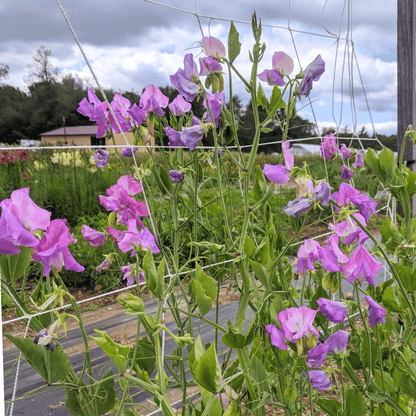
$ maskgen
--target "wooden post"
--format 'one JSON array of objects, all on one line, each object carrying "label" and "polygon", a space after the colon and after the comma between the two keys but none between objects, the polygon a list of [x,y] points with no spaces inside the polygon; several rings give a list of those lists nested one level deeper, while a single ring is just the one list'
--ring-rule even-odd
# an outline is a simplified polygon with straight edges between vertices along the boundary
[{"label": "wooden post", "polygon": [[[413,24],[416,23],[416,0],[397,0],[397,118],[398,122],[397,127],[397,133],[398,155],[400,153],[403,137],[408,126],[411,125],[416,129],[416,60],[415,56],[416,38],[416,26]],[[408,140],[405,145],[404,156],[404,161],[412,161],[416,159],[416,148]],[[416,205],[416,199],[414,196],[411,210],[415,211]],[[416,162],[409,166],[414,172],[416,167]]]}]

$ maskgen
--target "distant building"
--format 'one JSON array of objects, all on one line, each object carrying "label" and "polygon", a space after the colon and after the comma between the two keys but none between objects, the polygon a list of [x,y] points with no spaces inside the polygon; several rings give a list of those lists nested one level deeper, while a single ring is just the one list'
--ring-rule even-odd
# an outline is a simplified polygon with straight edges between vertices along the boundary
[{"label": "distant building", "polygon": [[[96,138],[97,130],[97,126],[86,126],[64,127],[41,134],[41,142],[45,145],[57,145],[58,143],[63,144],[65,143],[69,145],[80,146],[97,146],[112,145],[114,141],[105,137],[100,138]],[[115,144],[118,145],[124,145],[125,141],[122,134],[114,134]],[[133,144],[134,137],[132,132],[127,132],[125,135],[130,145]],[[150,145],[154,146],[154,139],[152,136]],[[138,148],[138,151],[146,151],[146,148]]]},{"label": "distant building", "polygon": [[294,155],[301,156],[309,156],[320,155],[320,145],[308,144],[296,143],[292,143],[290,149],[290,150]]}]

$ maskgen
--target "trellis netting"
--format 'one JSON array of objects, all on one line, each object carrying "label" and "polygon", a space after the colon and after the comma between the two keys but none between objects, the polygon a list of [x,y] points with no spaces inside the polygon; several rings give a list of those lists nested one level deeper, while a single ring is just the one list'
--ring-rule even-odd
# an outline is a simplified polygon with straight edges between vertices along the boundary
[{"label": "trellis netting", "polygon": [[[312,43],[319,41],[318,45],[329,45],[332,51],[330,56],[333,62],[325,62],[331,68],[332,73],[327,70],[326,74],[331,75],[333,80],[331,96],[332,102],[332,117],[336,126],[335,135],[340,130],[348,108],[352,125],[352,132],[349,147],[355,143],[364,151],[362,140],[373,141],[381,145],[373,126],[374,138],[361,138],[357,130],[358,122],[356,107],[356,92],[355,79],[358,78],[359,87],[370,118],[371,114],[366,95],[353,40],[352,22],[353,18],[351,0],[343,2],[339,19],[339,25],[338,34],[331,33],[322,23],[322,32],[314,33],[298,28],[292,27],[291,18],[291,11],[292,1],[288,0],[287,5],[287,25],[283,26],[279,25],[263,24],[263,33],[281,34],[282,38],[286,37],[290,40],[292,54],[299,68],[305,68],[305,63],[298,52],[300,39],[314,39]],[[149,319],[157,318],[156,326],[157,332],[161,334],[161,343],[155,346],[159,347],[161,352],[159,356],[162,364],[165,360],[165,345],[167,336],[176,340],[175,335],[171,333],[167,334],[168,329],[165,325],[167,320],[166,313],[170,308],[168,302],[173,290],[173,283],[180,277],[188,277],[202,272],[201,276],[208,276],[205,272],[209,273],[213,270],[233,264],[239,259],[222,257],[220,261],[210,261],[214,258],[221,258],[221,256],[206,255],[204,259],[204,265],[200,267],[196,261],[196,266],[187,268],[183,271],[176,265],[163,260],[164,267],[158,269],[157,273],[162,274],[163,288],[153,288],[153,294],[159,290],[165,295],[159,297],[162,306],[155,317]],[[153,149],[151,148],[168,149],[172,147],[161,144],[153,146],[149,145],[145,146],[138,144],[133,145],[127,140],[119,120],[110,104],[90,62],[65,12],[62,4],[57,0],[58,6],[70,30],[89,69],[98,89],[106,101],[109,113],[107,117],[112,117],[116,127],[122,134],[126,145],[82,146],[55,146],[29,148],[37,152],[57,150],[59,152],[67,150],[81,150],[98,148],[112,150],[127,147],[133,149],[138,148]],[[183,13],[190,14],[189,19],[194,19],[202,32],[201,37],[207,37],[211,28],[216,24],[228,24],[232,23],[232,27],[237,27],[244,33],[246,27],[250,28],[253,22],[228,19],[217,16],[206,16],[198,13],[199,7],[196,0],[193,4],[193,10],[178,7],[149,0],[144,0],[148,3],[152,3],[155,8],[164,7],[167,12]],[[17,306],[20,311],[16,318],[2,322],[2,326],[22,321],[26,324],[23,338],[27,337],[30,326],[34,319],[51,313],[51,308],[37,313],[30,312],[5,282],[2,286],[2,294],[8,296]],[[137,159],[133,154],[132,163],[132,168],[134,172],[134,179],[140,184],[143,201],[147,207],[151,207],[151,190],[144,182],[145,169],[138,164]],[[222,149],[239,151],[238,160],[239,171],[238,182],[239,196],[244,199],[244,169],[241,169],[242,157],[241,149],[250,150],[253,145],[241,146],[233,144],[223,145]],[[9,404],[7,410],[9,415],[13,415],[19,382],[19,373],[23,354],[18,355],[11,397],[7,397]],[[138,282],[127,287],[100,294],[75,303],[79,304],[111,295],[128,291],[144,284],[144,282]],[[392,223],[396,220],[395,205],[395,198],[387,193],[386,205],[380,207],[378,211],[383,210],[390,218]],[[324,139],[320,134],[319,122],[314,111],[313,94],[308,93],[306,106],[314,121],[317,133],[322,145]],[[155,236],[156,242],[160,241],[160,236],[154,218],[154,212],[149,208],[148,223],[151,233]],[[153,403],[156,410],[148,408],[146,415],[151,415],[161,413],[170,414],[161,403],[158,409],[159,403]],[[181,334],[177,337],[179,348],[185,348],[189,343],[189,339],[184,339],[189,334]],[[216,247],[214,243],[209,242],[212,246],[207,245],[198,247],[200,250],[204,249],[218,251],[219,255],[224,248]],[[198,151],[218,151],[219,147],[217,143],[215,146],[197,146]],[[74,307],[74,302],[56,307],[52,310],[58,312]],[[239,370],[229,375],[224,381],[232,377],[236,378],[245,372],[245,368],[239,368]],[[282,141],[275,141],[256,144],[260,152],[263,145],[282,144]],[[383,262],[385,282],[390,275],[390,271],[386,264],[386,258]],[[312,138],[290,139],[290,131],[286,138],[291,143],[306,141]],[[327,168],[328,158],[323,157],[322,162],[324,163],[327,183],[330,179]],[[332,301],[341,300],[340,293],[331,291]],[[315,240],[333,233],[325,232],[316,235],[311,239]],[[360,312],[356,312],[343,320],[347,323],[350,319],[360,316]],[[195,219],[197,210],[201,208],[196,194],[195,197]],[[326,325],[325,334],[337,325]],[[266,85],[264,96],[267,102],[266,96],[271,94]],[[202,302],[199,306],[199,318],[203,320],[201,309]],[[292,243],[292,246],[300,246],[304,241]],[[188,398],[184,397],[177,403],[186,403]],[[244,256],[244,253],[236,251],[236,257]],[[189,400],[199,393],[193,393],[188,395]],[[335,209],[331,209],[335,224]],[[28,150],[25,146],[13,149]],[[322,10],[323,15],[327,5],[326,2]],[[239,356],[240,366],[244,356]],[[261,280],[259,273],[256,269],[256,276]],[[313,50],[318,50],[320,46],[315,45]],[[205,400],[204,394],[207,385],[201,394]],[[150,262],[146,254],[144,261]],[[174,146],[179,149],[188,146]],[[218,156],[214,155],[214,159],[218,162]],[[50,306],[46,300],[45,308]],[[9,149],[7,148],[0,148],[0,151]],[[150,281],[146,280],[146,284],[148,287]],[[303,300],[301,300],[300,306],[303,307]],[[234,284],[238,286],[238,278]],[[192,230],[197,236],[197,230]],[[51,303],[55,298],[49,298]],[[218,333],[218,323],[215,327]],[[302,295],[304,288],[300,288]],[[177,68],[171,68],[173,72]],[[221,183],[221,177],[217,182]],[[217,389],[211,392],[219,392]],[[204,354],[209,351],[208,347]],[[306,276],[302,282],[305,283]],[[194,168],[190,165],[189,169]],[[202,281],[206,278],[201,277]],[[11,382],[7,379],[6,383]],[[176,267],[175,271],[171,270]]]}]

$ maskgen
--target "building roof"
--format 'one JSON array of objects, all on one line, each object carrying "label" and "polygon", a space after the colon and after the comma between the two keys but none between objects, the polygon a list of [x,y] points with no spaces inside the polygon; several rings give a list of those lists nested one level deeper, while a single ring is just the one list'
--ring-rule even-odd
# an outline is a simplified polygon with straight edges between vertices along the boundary
[{"label": "building roof", "polygon": [[87,126],[83,126],[65,127],[59,128],[49,132],[41,133],[40,136],[80,136],[84,135],[89,136],[96,135],[97,133],[97,125],[89,125]]}]

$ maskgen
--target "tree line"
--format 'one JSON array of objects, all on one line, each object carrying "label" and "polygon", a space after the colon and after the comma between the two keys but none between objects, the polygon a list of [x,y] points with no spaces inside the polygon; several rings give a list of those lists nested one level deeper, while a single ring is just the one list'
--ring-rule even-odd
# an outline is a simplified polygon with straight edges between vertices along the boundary
[{"label": "tree line", "polygon": [[[8,144],[18,144],[22,139],[39,140],[39,134],[62,127],[64,118],[66,127],[86,125],[90,124],[87,118],[77,112],[78,104],[87,95],[88,83],[71,74],[60,76],[60,70],[52,65],[51,59],[53,55],[52,51],[42,46],[34,54],[33,61],[28,67],[28,74],[24,80],[28,87],[28,93],[7,84],[10,69],[8,65],[0,63],[0,142]],[[247,105],[243,105],[239,96],[233,96],[233,102],[235,115],[238,121],[238,136],[242,146],[251,145],[254,135],[254,121],[253,110],[251,100]],[[314,123],[297,116],[290,120],[289,129],[289,139],[296,139],[316,136]],[[262,132],[260,142],[265,145],[260,146],[260,151],[265,153],[280,152],[281,146],[273,142],[281,141],[283,134],[281,127],[277,122],[268,133]],[[378,136],[384,145],[394,150],[397,148],[397,136]],[[199,119],[206,111],[201,100],[192,102],[192,111]],[[140,95],[132,91],[118,91],[132,103],[139,104]],[[172,86],[159,87],[171,102],[179,93]],[[213,145],[213,137],[209,134],[204,140],[204,145],[209,146]],[[116,91],[110,89],[104,91],[111,102]],[[373,141],[363,141],[363,145],[377,148],[378,144]],[[338,137],[352,136],[345,127],[343,134],[339,132]],[[284,109],[279,109],[279,119],[285,119]],[[260,107],[260,119],[265,118],[267,113]],[[367,131],[362,130],[359,137],[368,137]],[[329,129],[322,135],[334,132]],[[318,144],[320,139],[309,142]],[[97,96],[102,100],[101,94],[97,91]]]}]

